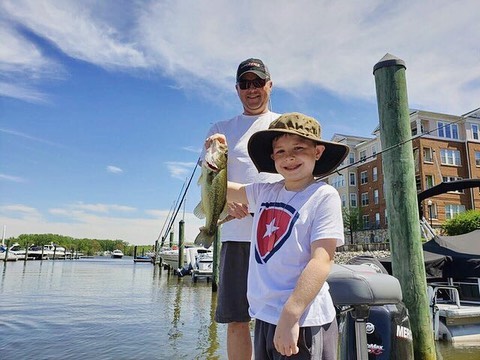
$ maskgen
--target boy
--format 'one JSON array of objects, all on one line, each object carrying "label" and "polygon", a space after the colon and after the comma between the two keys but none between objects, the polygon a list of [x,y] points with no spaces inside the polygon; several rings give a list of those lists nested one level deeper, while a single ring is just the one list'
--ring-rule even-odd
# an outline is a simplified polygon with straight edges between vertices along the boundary
[{"label": "boy", "polygon": [[288,355],[293,359],[336,359],[338,331],[333,304],[325,282],[330,270],[336,246],[342,245],[344,240],[340,197],[333,187],[315,179],[334,171],[348,154],[348,146],[321,140],[320,126],[316,120],[299,113],[289,113],[281,116],[270,124],[269,129],[254,133],[248,143],[249,154],[258,171],[281,174],[285,179],[274,184],[256,183],[246,185],[228,182],[228,201],[248,203],[255,211],[251,245],[247,295],[250,307],[249,312],[255,320],[254,349],[255,359],[280,359]]}]

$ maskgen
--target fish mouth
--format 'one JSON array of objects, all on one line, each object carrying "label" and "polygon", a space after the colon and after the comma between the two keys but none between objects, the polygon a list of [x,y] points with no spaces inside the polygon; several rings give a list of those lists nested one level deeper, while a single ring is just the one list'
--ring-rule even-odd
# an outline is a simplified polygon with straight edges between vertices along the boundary
[{"label": "fish mouth", "polygon": [[214,171],[218,172],[219,170],[219,168],[213,164],[207,161],[205,161],[205,163],[206,167]]}]

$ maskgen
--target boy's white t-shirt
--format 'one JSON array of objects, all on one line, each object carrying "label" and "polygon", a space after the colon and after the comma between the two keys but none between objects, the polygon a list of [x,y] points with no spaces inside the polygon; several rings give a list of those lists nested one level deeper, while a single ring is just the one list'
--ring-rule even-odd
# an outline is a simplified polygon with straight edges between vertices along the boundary
[{"label": "boy's white t-shirt", "polygon": [[[246,191],[249,204],[255,209],[252,232],[247,295],[250,307],[250,315],[254,318],[276,325],[284,305],[293,291],[302,272],[311,258],[310,245],[315,240],[337,238],[337,246],[343,245],[344,238],[340,196],[335,188],[319,180],[300,192],[287,191],[284,186],[284,181],[273,184],[257,183],[246,185]],[[305,311],[300,320],[300,326],[318,326],[332,322],[335,317],[335,311],[327,283],[325,283],[318,294]]]},{"label": "boy's white t-shirt", "polygon": [[[248,155],[247,145],[252,134],[258,131],[267,129],[272,121],[278,118],[280,114],[275,113],[269,112],[256,116],[239,115],[229,120],[216,123],[209,130],[207,136],[217,133],[223,134],[226,136],[228,147],[228,154],[227,177],[229,181],[235,182],[243,184],[255,182],[273,182],[281,180],[281,176],[277,174],[259,173]],[[223,224],[220,232],[222,242],[227,241],[236,241],[249,242],[253,220],[251,215],[239,220],[235,219]],[[201,155],[203,159],[204,151]]]}]

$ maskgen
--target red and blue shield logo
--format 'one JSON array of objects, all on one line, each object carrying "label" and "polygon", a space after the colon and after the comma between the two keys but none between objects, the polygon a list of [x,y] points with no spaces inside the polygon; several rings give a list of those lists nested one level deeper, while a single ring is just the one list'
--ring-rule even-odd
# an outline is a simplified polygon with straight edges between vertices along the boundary
[{"label": "red and blue shield logo", "polygon": [[255,258],[258,263],[266,263],[282,246],[291,234],[293,226],[298,218],[298,214],[292,206],[279,202],[275,202],[271,203],[262,203],[260,209],[260,214],[257,226],[255,250]]}]

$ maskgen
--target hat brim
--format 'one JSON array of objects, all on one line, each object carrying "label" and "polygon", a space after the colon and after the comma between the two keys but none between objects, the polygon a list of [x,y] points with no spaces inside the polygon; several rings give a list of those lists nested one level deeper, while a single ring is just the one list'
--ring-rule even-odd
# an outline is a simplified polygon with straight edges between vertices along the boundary
[{"label": "hat brim", "polygon": [[260,78],[265,80],[266,78],[267,80],[268,76],[265,72],[254,70],[247,70],[242,73],[237,77],[237,81],[239,81],[243,75],[245,75],[247,73],[252,73],[256,75]]},{"label": "hat brim", "polygon": [[[273,151],[272,144],[272,140],[277,136],[281,134],[292,134],[300,136],[297,132],[284,129],[270,129],[254,133],[250,138],[248,144],[248,152],[254,164],[259,172],[277,173],[274,161],[271,157]],[[326,176],[336,169],[348,155],[349,149],[346,145],[339,143],[321,140],[316,140],[302,136],[303,138],[315,141],[317,144],[325,146],[325,150],[319,160],[317,160],[312,174],[317,177]]]}]

